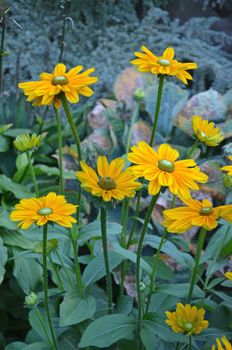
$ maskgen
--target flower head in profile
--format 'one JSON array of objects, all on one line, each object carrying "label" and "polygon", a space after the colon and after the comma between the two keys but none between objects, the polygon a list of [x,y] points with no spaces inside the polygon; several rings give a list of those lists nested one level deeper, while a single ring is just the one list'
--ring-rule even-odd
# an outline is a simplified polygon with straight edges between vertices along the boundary
[{"label": "flower head in profile", "polygon": [[232,281],[232,272],[227,272],[226,271],[225,276],[228,280]]},{"label": "flower head in profile", "polygon": [[31,134],[25,134],[17,136],[13,143],[16,149],[21,152],[25,152],[33,149],[38,147],[41,143],[45,136],[44,134],[38,135],[38,136],[34,134],[30,135]]},{"label": "flower head in profile", "polygon": [[201,116],[193,116],[192,121],[192,125],[195,136],[199,141],[208,146],[214,147],[218,145],[223,139],[223,137],[218,127],[215,127],[215,124],[212,122],[207,121],[209,120],[203,120]]},{"label": "flower head in profile", "polygon": [[189,84],[187,80],[193,80],[192,76],[186,71],[188,70],[197,69],[197,64],[193,62],[182,63],[173,58],[175,54],[174,49],[170,47],[166,49],[161,56],[156,56],[148,49],[144,46],[141,47],[142,52],[136,52],[134,53],[137,58],[131,61],[132,64],[138,67],[138,70],[142,72],[149,72],[156,75],[161,74],[174,76],[185,84]]},{"label": "flower head in profile", "polygon": [[68,227],[72,227],[72,224],[77,222],[71,215],[75,213],[76,209],[75,205],[68,203],[63,195],[57,195],[53,192],[51,192],[47,195],[39,198],[35,198],[23,199],[15,206],[15,210],[11,213],[10,217],[12,221],[17,221],[19,222],[18,226],[23,229],[28,229],[31,225],[35,223],[39,226],[43,226],[49,222],[54,222],[61,226]]},{"label": "flower head in profile", "polygon": [[205,314],[205,310],[202,308],[198,309],[196,306],[192,306],[189,304],[184,305],[180,303],[178,303],[175,311],[173,312],[167,311],[166,314],[167,318],[166,322],[172,329],[176,333],[182,333],[188,335],[199,334],[200,332],[208,327],[208,321],[204,319]]},{"label": "flower head in profile", "polygon": [[216,345],[213,345],[211,350],[232,350],[232,345],[224,335],[221,339],[219,338],[216,339]]},{"label": "flower head in profile", "polygon": [[172,193],[179,196],[181,198],[191,198],[190,190],[198,190],[199,188],[197,182],[202,183],[207,182],[208,176],[201,172],[199,167],[198,167],[193,159],[177,160],[179,156],[179,152],[167,144],[161,144],[157,152],[150,147],[145,141],[140,141],[137,146],[133,146],[130,153],[128,153],[128,158],[132,163],[137,164],[130,167],[136,177],[145,177],[149,182],[148,190],[149,194],[154,195],[158,193],[162,186],[167,186]]},{"label": "flower head in profile", "polygon": [[66,66],[62,63],[58,63],[55,68],[52,74],[45,72],[40,74],[40,80],[31,82],[23,82],[18,84],[19,88],[23,90],[25,95],[28,96],[27,101],[32,102],[34,106],[50,105],[53,104],[57,108],[61,107],[61,102],[58,96],[62,93],[66,95],[67,100],[71,103],[77,103],[79,100],[79,95],[82,95],[88,97],[93,94],[93,90],[89,86],[96,82],[99,78],[90,76],[91,73],[95,71],[95,69],[91,68],[81,73],[83,66],[80,65],[73,68],[70,71],[66,72]]},{"label": "flower head in profile", "polygon": [[170,209],[163,211],[164,219],[163,224],[169,232],[182,234],[194,226],[202,227],[208,231],[209,231],[217,227],[219,218],[222,218],[231,223],[232,223],[232,205],[227,205],[215,207],[213,209],[212,203],[206,199],[202,201],[191,199],[184,201],[187,206]]},{"label": "flower head in profile", "polygon": [[[232,177],[232,165],[228,165],[221,168],[222,171],[226,171],[230,177],[231,175]],[[228,158],[231,162],[232,160],[232,156],[228,156]]]},{"label": "flower head in profile", "polygon": [[135,181],[135,176],[128,170],[122,171],[125,163],[122,158],[116,158],[109,164],[105,156],[99,156],[97,162],[97,172],[85,163],[85,161],[81,161],[80,163],[82,171],[76,172],[76,176],[81,183],[81,185],[85,190],[89,192],[94,196],[101,197],[106,202],[112,200],[110,199],[122,200],[126,197],[134,197],[135,193],[141,186],[141,184]]}]

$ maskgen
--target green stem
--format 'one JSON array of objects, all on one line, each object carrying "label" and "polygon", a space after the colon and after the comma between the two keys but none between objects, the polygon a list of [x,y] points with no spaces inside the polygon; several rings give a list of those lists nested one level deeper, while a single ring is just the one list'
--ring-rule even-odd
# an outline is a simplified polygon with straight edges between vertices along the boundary
[{"label": "green stem", "polygon": [[[126,248],[127,240],[127,236],[126,238],[128,220],[129,208],[129,201],[128,199],[124,199],[122,207],[122,225],[123,227],[121,241],[121,246],[124,248]],[[122,296],[124,291],[124,281],[127,269],[127,261],[125,260],[124,259],[121,265],[121,269],[120,288],[120,296]]]},{"label": "green stem", "polygon": [[152,271],[150,281],[149,293],[146,308],[146,312],[148,312],[151,299],[152,294],[154,289],[155,279],[155,275],[158,263],[160,256],[161,250],[166,237],[167,231],[167,229],[164,229],[162,235],[154,260],[152,268]]},{"label": "green stem", "polygon": [[157,201],[159,194],[159,193],[154,196],[153,196],[147,211],[145,219],[140,236],[137,253],[136,264],[136,286],[137,290],[138,308],[137,330],[138,346],[139,349],[141,346],[140,333],[141,329],[142,315],[142,299],[140,287],[141,278],[140,273],[140,266],[142,254],[142,250],[144,238],[146,233],[147,227],[149,223],[153,210]]},{"label": "green stem", "polygon": [[59,62],[63,62],[63,56],[65,40],[65,36],[66,22],[67,5],[67,0],[64,0],[63,7],[62,21],[63,21],[62,29],[61,44],[59,59]]},{"label": "green stem", "polygon": [[202,227],[200,233],[198,240],[197,247],[197,249],[195,257],[195,264],[191,277],[190,286],[188,295],[187,302],[190,303],[192,298],[194,288],[194,284],[195,286],[198,271],[201,254],[201,253],[204,243],[207,230]]},{"label": "green stem", "polygon": [[[61,93],[61,98],[64,110],[70,126],[72,131],[75,142],[77,149],[78,156],[79,160],[79,163],[82,159],[81,150],[79,135],[75,124],[72,117],[67,100],[65,94]],[[76,216],[78,223],[79,221],[80,206],[81,198],[81,187],[79,182],[78,184],[78,188],[77,207],[77,212]]]},{"label": "green stem", "polygon": [[164,75],[160,75],[159,79],[158,94],[157,93],[156,107],[154,119],[152,131],[151,137],[149,145],[152,146],[154,141],[155,135],[157,129],[159,116],[160,109],[162,96],[163,88],[164,79]]},{"label": "green stem", "polygon": [[134,108],[133,114],[131,120],[131,122],[127,138],[126,151],[126,155],[129,151],[131,140],[133,128],[133,126],[138,116],[139,110],[139,103],[136,103],[135,110]]},{"label": "green stem", "polygon": [[175,350],[179,350],[179,345],[180,345],[178,341],[176,344]]},{"label": "green stem", "polygon": [[190,158],[190,157],[197,148],[199,144],[200,143],[198,139],[196,139],[196,140],[192,147],[188,153],[186,157],[186,159]]},{"label": "green stem", "polygon": [[189,339],[189,348],[187,349],[192,350],[192,337],[190,334]]},{"label": "green stem", "polygon": [[56,248],[55,252],[59,261],[60,261],[62,268],[63,268],[67,278],[72,289],[74,289],[74,286],[72,280],[68,271],[68,270],[64,264],[63,260],[60,255],[57,249]]},{"label": "green stem", "polygon": [[106,286],[107,290],[108,306],[108,313],[111,314],[112,312],[112,283],[110,270],[108,254],[107,237],[106,215],[106,209],[102,207],[101,208],[101,224],[102,242],[103,250],[105,267],[106,275]]},{"label": "green stem", "polygon": [[53,349],[58,350],[58,347],[55,333],[52,322],[50,310],[49,306],[48,291],[48,280],[47,261],[47,236],[48,228],[46,223],[43,227],[43,267],[44,287],[44,304],[47,316],[48,323],[50,330],[52,338],[53,345]]},{"label": "green stem", "polygon": [[[156,107],[155,112],[153,125],[152,132],[150,140],[149,145],[152,146],[154,141],[157,128],[158,124],[159,115],[161,103],[163,89],[164,79],[164,75],[160,75],[159,82],[157,97],[156,102]],[[142,190],[141,188],[138,192],[138,194],[136,208],[134,217],[131,230],[129,236],[127,247],[128,248],[132,239],[136,225],[137,221],[137,217],[139,213],[140,203],[142,194]],[[144,182],[144,178],[142,181],[142,186]]]},{"label": "green stem", "polygon": [[63,172],[62,155],[62,130],[60,120],[58,113],[58,110],[54,107],[55,114],[57,126],[58,136],[59,155],[59,162],[60,180],[60,191],[63,196],[64,194],[64,185]]},{"label": "green stem", "polygon": [[[137,204],[136,202],[136,207],[134,215],[134,220],[133,218],[132,226],[130,231],[129,236],[126,247],[128,249],[131,243],[133,236],[137,221],[137,219],[139,212],[141,199],[142,193],[142,188],[138,191]],[[144,182],[144,177],[141,181],[142,186]]]},{"label": "green stem", "polygon": [[3,64],[4,46],[5,35],[6,23],[6,10],[4,9],[2,9],[2,20],[1,24],[2,30],[1,37],[0,54],[0,94],[2,91],[2,68]]},{"label": "green stem", "polygon": [[63,292],[64,290],[63,284],[62,282],[59,271],[57,267],[52,260],[51,256],[50,255],[49,253],[49,261],[54,271],[57,278],[58,286]]},{"label": "green stem", "polygon": [[49,343],[50,347],[53,348],[53,344],[51,339],[47,330],[47,328],[46,324],[45,324],[43,319],[37,307],[34,308],[34,309],[37,317],[41,326],[42,327],[45,334]]},{"label": "green stem", "polygon": [[35,174],[33,164],[32,166],[31,155],[30,151],[25,152],[27,153],[28,162],[31,173],[33,180],[35,190],[36,194],[36,197],[39,197],[39,191],[37,183]]},{"label": "green stem", "polygon": [[70,237],[72,242],[74,258],[74,263],[75,273],[77,284],[81,297],[84,298],[84,289],[81,272],[78,256],[78,250],[77,241],[77,237],[75,237],[72,233],[70,229]]}]

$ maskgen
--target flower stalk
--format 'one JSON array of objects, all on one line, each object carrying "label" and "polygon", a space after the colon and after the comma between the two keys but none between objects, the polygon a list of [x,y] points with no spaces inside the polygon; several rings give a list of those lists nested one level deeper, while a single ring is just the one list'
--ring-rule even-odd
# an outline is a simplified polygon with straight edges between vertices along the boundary
[{"label": "flower stalk", "polygon": [[34,168],[32,164],[31,156],[31,152],[29,151],[27,151],[26,154],[27,154],[28,162],[31,173],[33,180],[36,196],[37,197],[39,197],[39,191],[37,182],[35,174]]},{"label": "flower stalk", "polygon": [[158,194],[152,197],[151,201],[147,210],[146,216],[145,219],[140,236],[137,253],[136,266],[136,288],[137,290],[138,308],[137,331],[138,343],[139,344],[141,344],[140,335],[141,328],[142,314],[142,295],[140,287],[141,278],[140,271],[140,266],[142,255],[142,251],[143,243],[147,228],[154,208],[158,198],[159,194],[158,192]]},{"label": "flower stalk", "polygon": [[63,196],[64,194],[64,186],[63,171],[62,156],[63,158],[62,151],[62,130],[60,120],[58,113],[58,110],[54,107],[55,114],[57,126],[58,136],[58,143],[59,149],[58,147],[59,157],[59,162],[60,180],[60,191]]},{"label": "flower stalk", "polygon": [[102,207],[101,208],[101,214],[100,212],[101,220],[101,227],[102,239],[103,251],[105,267],[106,275],[106,284],[108,303],[108,313],[111,314],[112,312],[112,283],[110,270],[108,254],[107,239],[107,228],[106,224],[107,220],[106,216],[106,209]]},{"label": "flower stalk", "polygon": [[40,313],[40,312],[36,305],[34,309],[39,322],[40,323],[42,328],[44,332],[44,334],[45,334],[51,349],[53,349],[53,344],[51,339],[47,330],[47,327]]},{"label": "flower stalk", "polygon": [[[124,248],[126,248],[127,243],[127,239],[126,237],[128,220],[129,206],[129,201],[128,199],[124,199],[122,206],[122,225],[123,227],[121,241],[121,246]],[[124,259],[121,265],[121,269],[120,288],[120,293],[121,297],[123,295],[124,287],[124,282],[127,269],[127,263]]]},{"label": "flower stalk", "polygon": [[77,235],[72,233],[70,229],[70,237],[72,244],[73,248],[74,260],[74,264],[76,280],[79,291],[82,298],[84,298],[84,290],[82,278],[80,266],[78,256],[78,250],[77,239]]},{"label": "flower stalk", "polygon": [[207,230],[202,227],[200,233],[198,240],[197,247],[197,249],[195,257],[195,264],[191,277],[190,286],[188,294],[187,302],[190,303],[192,299],[193,292],[195,283],[196,283],[197,273],[198,273],[199,265],[201,254],[205,239]]},{"label": "flower stalk", "polygon": [[50,310],[49,306],[48,291],[48,280],[47,261],[47,239],[48,227],[46,223],[43,227],[43,268],[44,288],[44,304],[47,316],[47,318],[51,334],[53,346],[52,345],[52,349],[58,350],[58,347],[55,333],[52,322]]}]

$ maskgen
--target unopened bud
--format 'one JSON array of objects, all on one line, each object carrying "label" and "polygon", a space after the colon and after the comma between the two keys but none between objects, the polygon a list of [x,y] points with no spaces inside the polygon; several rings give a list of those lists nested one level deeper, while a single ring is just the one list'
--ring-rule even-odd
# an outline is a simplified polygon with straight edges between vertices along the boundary
[{"label": "unopened bud", "polygon": [[232,188],[232,176],[231,176],[227,174],[223,174],[223,181],[225,188],[230,189]]},{"label": "unopened bud", "polygon": [[140,88],[137,88],[135,91],[133,96],[135,101],[138,102],[142,102],[144,100],[145,94],[144,90]]},{"label": "unopened bud", "polygon": [[37,302],[38,302],[38,298],[37,294],[32,291],[33,292],[29,292],[31,293],[25,297],[25,304],[28,308],[32,308],[32,307],[36,306]]}]

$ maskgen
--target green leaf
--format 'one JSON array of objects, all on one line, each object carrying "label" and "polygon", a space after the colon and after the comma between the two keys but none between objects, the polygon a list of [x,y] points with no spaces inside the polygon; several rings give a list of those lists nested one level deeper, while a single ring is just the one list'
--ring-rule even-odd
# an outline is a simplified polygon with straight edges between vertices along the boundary
[{"label": "green leaf", "polygon": [[0,238],[0,284],[1,284],[4,278],[5,270],[5,265],[7,261],[7,248],[3,245],[3,241],[1,237]]},{"label": "green leaf", "polygon": [[95,346],[101,348],[105,348],[110,346],[115,343],[119,340],[129,336],[135,330],[136,326],[135,322],[131,318],[127,316],[118,314],[110,315],[101,317],[90,324],[84,332],[78,347],[82,348],[90,346]]},{"label": "green leaf", "polygon": [[[166,241],[163,245],[161,251],[170,256],[181,265],[190,268],[194,265],[194,260],[191,255],[188,254],[180,251],[174,244],[169,241]],[[152,247],[157,249],[159,245],[161,238],[153,235],[146,235],[145,238],[144,243],[149,245]]]},{"label": "green leaf", "polygon": [[86,297],[83,299],[79,296],[77,292],[73,292],[69,294],[66,294],[63,301],[60,306],[60,321],[59,323],[61,327],[77,324],[87,319],[92,318],[95,312],[96,308],[96,303],[94,298],[90,295]]},{"label": "green leaf", "polygon": [[[49,167],[43,164],[37,164],[35,167],[36,174],[39,173],[43,173],[49,176],[59,176],[60,174],[59,169],[55,167]],[[64,179],[76,179],[75,172],[71,170],[69,171],[64,171],[63,174]]]},{"label": "green leaf", "polygon": [[15,343],[8,344],[5,349],[6,350],[24,350],[24,349],[27,344],[22,342],[13,342]]},{"label": "green leaf", "polygon": [[[189,288],[189,284],[185,283],[181,283],[177,284],[162,284],[157,286],[156,288],[156,292],[158,292],[169,295],[175,296],[181,298],[185,298],[188,294]],[[193,292],[193,297],[198,298],[204,298],[205,295],[203,291],[197,286],[195,286]]]},{"label": "green leaf", "polygon": [[4,231],[0,234],[2,234],[2,238],[5,244],[5,245],[15,247],[17,247],[28,250],[32,250],[35,248],[36,242],[34,242],[25,237],[21,234],[15,231],[16,232],[10,231]]},{"label": "green leaf", "polygon": [[[81,245],[85,243],[87,241],[92,238],[100,238],[101,236],[101,224],[99,220],[97,220],[81,228],[79,232],[78,241],[79,245]],[[122,230],[122,226],[116,223],[107,222],[107,234],[108,236],[120,234]]]},{"label": "green leaf", "polygon": [[10,217],[9,212],[3,209],[0,213],[1,220],[0,221],[0,227],[3,227],[9,230],[16,230],[17,228],[17,227],[15,223],[11,221]]},{"label": "green leaf", "polygon": [[117,307],[115,312],[119,314],[122,314],[127,315],[132,311],[133,305],[133,298],[129,296],[125,295],[122,295],[121,297],[120,295],[117,301]]},{"label": "green leaf", "polygon": [[232,255],[232,237],[230,240],[226,242],[226,245],[224,241],[224,243],[220,251],[220,257],[225,258],[231,255]]},{"label": "green leaf", "polygon": [[[103,254],[99,256],[95,257],[87,266],[83,274],[83,282],[86,288],[89,285],[94,283],[106,275],[105,270],[104,259]],[[110,270],[114,269],[117,266],[121,263],[123,259],[120,255],[115,252],[109,252],[109,260]]]},{"label": "green leaf", "polygon": [[[28,294],[33,290],[35,290],[37,284],[41,281],[42,277],[42,268],[38,262],[35,259],[29,258],[25,256],[19,256],[14,259],[14,265],[13,274],[15,277],[18,283],[25,293]],[[15,256],[19,252],[14,247],[13,251]]]},{"label": "green leaf", "polygon": [[4,136],[0,135],[0,153],[1,153],[5,152],[9,150],[9,143],[8,141]]},{"label": "green leaf", "polygon": [[35,332],[40,336],[40,338],[46,342],[46,344],[49,344],[48,340],[40,321],[38,317],[37,311],[39,312],[40,316],[41,317],[46,328],[47,332],[52,340],[49,326],[45,310],[41,308],[37,307],[37,309],[32,309],[29,314],[29,320],[30,324]]},{"label": "green leaf", "polygon": [[12,192],[16,198],[20,198],[18,199],[32,197],[33,194],[23,186],[13,182],[12,180],[4,175],[0,175],[0,193],[8,192]]},{"label": "green leaf", "polygon": [[149,313],[150,311],[155,312],[164,312],[169,309],[170,309],[179,302],[179,297],[176,297],[165,294],[159,293],[153,293],[151,297],[151,300],[149,308]]}]

